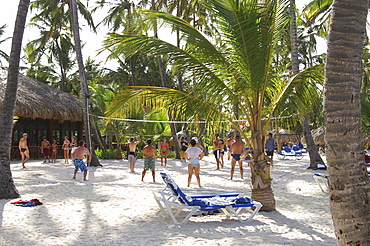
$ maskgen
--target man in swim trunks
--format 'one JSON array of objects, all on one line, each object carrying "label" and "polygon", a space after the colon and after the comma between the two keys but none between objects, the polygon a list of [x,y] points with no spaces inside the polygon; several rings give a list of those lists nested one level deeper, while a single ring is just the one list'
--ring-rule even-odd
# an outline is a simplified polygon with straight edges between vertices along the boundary
[{"label": "man in swim trunks", "polygon": [[231,172],[230,170],[231,179],[233,179],[234,172],[236,163],[237,162],[239,163],[239,167],[241,176],[241,179],[243,179],[243,172],[242,161],[240,158],[241,155],[244,151],[245,150],[244,145],[240,140],[240,136],[238,135],[236,135],[234,139],[235,139],[235,142],[231,144],[230,152],[232,157],[231,164]]},{"label": "man in swim trunks", "polygon": [[[128,144],[129,148],[128,161],[130,164],[130,172],[133,173],[135,172],[134,169],[137,158],[136,160],[136,150],[137,144],[141,143],[140,142],[139,140],[137,141],[134,140],[134,137],[131,137]],[[140,139],[140,137],[138,134],[138,139]]]},{"label": "man in swim trunks", "polygon": [[76,175],[79,170],[81,170],[82,173],[83,171],[83,181],[88,181],[87,178],[87,172],[88,170],[84,161],[85,156],[87,155],[88,157],[87,163],[91,163],[92,158],[91,154],[88,149],[84,147],[84,143],[82,139],[78,142],[78,146],[80,146],[75,150],[74,155],[74,162],[75,168],[74,172],[73,179],[76,179]]},{"label": "man in swim trunks", "polygon": [[20,139],[19,144],[19,149],[22,161],[22,168],[26,168],[25,165],[26,162],[30,159],[28,146],[27,145],[27,140],[28,136],[27,133],[23,133],[23,137]]},{"label": "man in swim trunks", "polygon": [[163,162],[165,167],[167,163],[167,158],[169,151],[168,153],[169,149],[169,145],[166,138],[163,138],[163,142],[160,143],[160,147],[161,161],[161,166],[163,166]]},{"label": "man in swim trunks", "polygon": [[145,175],[147,170],[151,170],[152,172],[153,182],[155,182],[155,165],[156,153],[156,149],[153,145],[152,147],[152,140],[150,139],[147,140],[147,145],[143,148],[142,155],[144,159],[144,169],[142,173],[142,180],[140,181],[143,181]]},{"label": "man in swim trunks", "polygon": [[213,149],[213,153],[215,157],[217,165],[217,169],[215,170],[219,170],[220,168],[220,164],[222,168],[223,166],[220,161],[220,157],[221,153],[220,144],[218,137],[218,136],[216,133],[215,138],[212,144]]},{"label": "man in swim trunks", "polygon": [[46,138],[44,135],[43,140],[41,143],[41,147],[44,157],[44,163],[46,163],[46,160],[47,158],[49,163],[50,161],[50,152],[49,154],[50,147],[50,143]]}]

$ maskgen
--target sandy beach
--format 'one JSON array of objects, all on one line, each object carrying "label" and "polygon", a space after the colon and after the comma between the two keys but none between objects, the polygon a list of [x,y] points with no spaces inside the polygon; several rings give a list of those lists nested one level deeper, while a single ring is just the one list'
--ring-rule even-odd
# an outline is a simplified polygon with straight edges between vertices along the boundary
[{"label": "sandy beach", "polygon": [[159,172],[164,171],[170,174],[181,188],[186,191],[197,192],[222,191],[242,192],[247,196],[251,195],[248,164],[244,164],[245,171],[244,180],[240,179],[239,168],[234,175],[234,180],[230,180],[230,162],[225,157],[225,167],[217,171],[214,156],[207,156],[201,163],[201,176],[202,188],[197,188],[195,177],[193,177],[191,187],[187,189],[187,166],[178,160],[170,160],[166,167],[160,166],[160,161],[156,160],[156,183],[152,182],[151,172],[147,172],[143,182],[141,182],[141,172],[143,168],[143,160],[138,160],[134,173],[130,173],[127,160],[101,160],[102,167],[90,167],[88,174],[89,181],[82,182],[82,173],[78,172],[76,181],[72,179],[74,164],[64,164],[62,159],[55,163],[42,163],[42,160],[31,160],[26,164],[27,168],[22,170],[20,161],[12,161],[11,168],[16,186],[23,200],[38,198],[44,205],[32,207],[19,207],[10,203],[20,199],[0,200],[0,245],[165,245],[326,245],[336,245],[329,205],[328,194],[322,193],[312,176],[316,172],[326,174],[325,170],[307,170],[309,163],[307,155],[301,160],[280,160],[275,156],[272,170],[273,184],[277,210],[273,212],[259,212],[250,223],[241,223],[235,218],[228,219],[222,214],[192,217],[186,225],[177,227],[169,217],[163,216],[150,190],[164,188]]}]

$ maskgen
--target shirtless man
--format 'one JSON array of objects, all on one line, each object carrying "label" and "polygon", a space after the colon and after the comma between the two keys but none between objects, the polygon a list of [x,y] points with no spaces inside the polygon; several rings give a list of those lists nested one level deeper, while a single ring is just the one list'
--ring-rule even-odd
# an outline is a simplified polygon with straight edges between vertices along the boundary
[{"label": "shirtless man", "polygon": [[[134,169],[135,164],[137,159],[136,158],[136,147],[140,142],[139,140],[135,142],[133,137],[131,137],[128,144],[129,148],[128,160],[130,164],[130,172],[133,173],[135,172]],[[138,140],[139,138],[140,140],[140,136],[138,136]]]},{"label": "shirtless man", "polygon": [[26,162],[30,159],[29,154],[29,150],[27,144],[27,133],[23,133],[22,137],[19,142],[19,149],[22,161],[22,168],[26,168],[25,165]]},{"label": "shirtless man", "polygon": [[80,146],[75,150],[74,155],[74,160],[73,160],[75,167],[73,178],[74,179],[76,179],[76,175],[79,169],[82,173],[83,171],[83,181],[88,181],[87,178],[87,172],[88,170],[86,165],[84,161],[85,156],[87,155],[88,157],[87,163],[91,163],[92,157],[88,149],[84,147],[84,143],[82,139],[78,142],[78,146]]},{"label": "shirtless man", "polygon": [[150,139],[147,140],[147,145],[143,148],[142,155],[144,159],[144,169],[142,173],[142,180],[140,181],[143,181],[146,171],[150,169],[152,172],[153,182],[155,182],[155,165],[156,153],[156,149],[153,145],[152,147],[152,140]]},{"label": "shirtless man", "polygon": [[43,141],[41,143],[41,147],[44,157],[44,163],[46,163],[46,157],[48,160],[49,163],[50,161],[50,142],[45,138],[47,137],[43,137]]},{"label": "shirtless man", "polygon": [[243,172],[242,161],[240,158],[241,155],[244,151],[244,145],[240,140],[240,136],[236,135],[234,139],[235,139],[235,142],[231,144],[230,152],[232,157],[231,164],[231,172],[230,170],[231,179],[233,179],[234,172],[236,163],[237,162],[239,163],[239,167],[241,176],[241,179],[243,179]]},{"label": "shirtless man", "polygon": [[217,169],[215,170],[219,170],[220,168],[220,163],[222,168],[223,166],[220,162],[220,158],[221,152],[220,145],[217,133],[215,136],[215,138],[212,144],[213,149],[213,153],[215,157],[217,165]]}]

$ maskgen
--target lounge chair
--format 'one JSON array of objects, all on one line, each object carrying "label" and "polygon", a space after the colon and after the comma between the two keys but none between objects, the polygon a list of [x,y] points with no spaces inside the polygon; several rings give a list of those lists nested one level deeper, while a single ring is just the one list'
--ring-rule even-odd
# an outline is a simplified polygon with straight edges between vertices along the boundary
[{"label": "lounge chair", "polygon": [[[328,177],[329,176],[318,173],[315,173],[313,176],[315,180],[322,192],[326,193],[330,193],[329,192]],[[370,179],[370,173],[368,170],[368,176]]]},{"label": "lounge chair", "polygon": [[[232,196],[228,196],[224,193],[225,197],[217,196],[218,195],[209,197],[210,193],[203,193],[208,198],[200,198],[202,193],[197,193],[197,195],[192,197],[185,195],[169,175],[165,175],[161,176],[166,178],[166,186],[171,186],[177,195],[175,197],[173,192],[167,193],[164,191],[153,191],[154,197],[159,206],[164,213],[169,215],[173,220],[175,224],[183,225],[198,211],[212,211],[219,210],[223,212],[227,217],[231,217],[231,215],[235,215],[241,223],[250,222],[262,206],[262,204],[253,200],[253,199],[246,197]],[[243,208],[251,208],[255,206],[255,209],[249,217],[245,221],[239,216]],[[188,214],[180,221],[179,214],[184,211],[188,211]],[[233,199],[228,200],[226,198],[228,197]],[[216,194],[223,194],[221,193],[213,193]]]},{"label": "lounge chair", "polygon": [[326,175],[321,174],[317,173],[316,172],[313,176],[313,177],[318,185],[321,191],[325,193],[328,193],[329,191],[328,180],[328,176]]},{"label": "lounge chair", "polygon": [[285,159],[287,157],[293,157],[298,160],[302,159],[303,157],[303,155],[299,148],[299,151],[293,151],[288,147],[283,147],[283,151],[281,152],[277,152],[277,155],[279,159]]},{"label": "lounge chair", "polygon": [[[203,193],[184,193],[185,195],[186,196],[191,198],[192,199],[208,198],[217,197],[227,198],[228,197],[236,197],[241,195],[241,193],[229,192],[205,192],[207,193],[201,192]],[[169,196],[178,197],[178,192],[175,188],[175,186],[179,187],[178,186],[172,178],[168,174],[161,172],[160,174],[163,180],[166,185],[166,188],[162,191],[159,193],[164,193]]]}]

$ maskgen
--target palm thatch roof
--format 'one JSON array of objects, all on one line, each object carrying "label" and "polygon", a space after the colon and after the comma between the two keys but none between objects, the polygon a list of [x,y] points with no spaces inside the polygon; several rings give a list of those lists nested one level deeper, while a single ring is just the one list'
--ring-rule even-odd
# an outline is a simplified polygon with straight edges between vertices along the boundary
[{"label": "palm thatch roof", "polygon": [[312,132],[312,136],[314,141],[316,145],[325,145],[324,137],[325,133],[325,131],[324,127],[321,127],[314,129],[310,132]]},{"label": "palm thatch roof", "polygon": [[297,143],[295,142],[300,142],[300,135],[288,130],[284,129],[279,129],[278,131],[275,129],[274,129],[270,132],[272,133],[274,137],[277,142],[282,142],[287,143],[292,142]]},{"label": "palm thatch roof", "polygon": [[[325,133],[325,130],[323,126],[320,127],[315,129],[312,129],[311,131],[312,137],[314,141],[315,145],[325,145],[324,137]],[[306,140],[304,135],[301,140],[302,143],[305,144],[306,144]]]},{"label": "palm thatch roof", "polygon": [[[24,117],[50,119],[55,119],[61,122],[66,120],[75,121],[83,121],[83,116],[82,103],[80,99],[69,94],[56,89],[29,77],[19,74],[19,80],[16,103],[14,115]],[[0,66],[0,112],[2,108],[7,80],[7,69]]]}]

